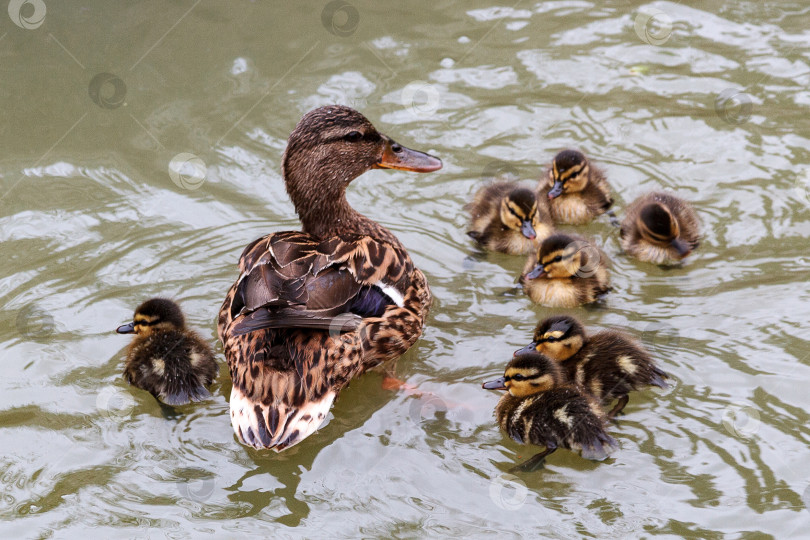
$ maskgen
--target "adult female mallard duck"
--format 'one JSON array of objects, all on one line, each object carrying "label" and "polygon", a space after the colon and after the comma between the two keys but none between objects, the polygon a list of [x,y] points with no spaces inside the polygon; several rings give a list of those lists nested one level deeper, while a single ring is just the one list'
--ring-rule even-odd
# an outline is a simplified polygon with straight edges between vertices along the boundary
[{"label": "adult female mallard duck", "polygon": [[383,362],[399,357],[420,337],[432,298],[424,274],[416,268],[405,248],[389,230],[352,209],[344,193],[351,181],[372,168],[389,168],[420,172],[436,171],[443,165],[439,159],[404,147],[377,131],[361,113],[344,106],[326,106],[308,112],[290,135],[281,163],[285,186],[304,227],[301,232],[278,232],[262,237],[246,247],[239,260],[240,275],[228,293],[219,314],[218,329],[233,382],[230,402],[232,425],[240,441],[254,447],[282,450],[299,442],[315,431],[324,421],[334,399],[352,378]]},{"label": "adult female mallard duck", "polygon": [[606,177],[603,171],[594,165],[580,151],[567,149],[560,152],[555,156],[549,169],[541,179],[538,185],[538,198],[548,199],[551,216],[555,223],[578,225],[587,223],[609,210],[613,203]]},{"label": "adult female mallard duck", "polygon": [[544,240],[536,254],[529,257],[519,280],[525,292],[532,301],[548,307],[574,307],[596,301],[602,295],[609,291],[609,280],[608,259],[604,252],[592,243],[579,236],[557,233]]},{"label": "adult female mallard duck", "polygon": [[614,330],[605,330],[589,336],[581,323],[572,316],[562,315],[547,318],[539,323],[534,332],[533,341],[514,355],[518,355],[536,351],[558,362],[569,380],[607,405],[618,398],[616,405],[608,414],[609,419],[621,412],[628,402],[630,392],[649,386],[667,388],[666,373],[659,369],[643,346],[627,334]]},{"label": "adult female mallard duck", "polygon": [[472,202],[465,207],[471,214],[470,229],[467,234],[486,249],[514,255],[524,255],[537,249],[541,241],[553,233],[553,225],[544,199],[538,200],[534,192],[513,182],[497,182],[481,188],[475,195]]},{"label": "adult female mallard duck", "polygon": [[211,397],[207,388],[213,381],[219,371],[210,347],[198,334],[186,328],[183,313],[176,303],[168,299],[154,298],[144,302],[135,310],[133,321],[118,327],[116,331],[121,334],[137,334],[128,348],[124,374],[129,383],[151,393],[159,400],[169,405],[181,405]]},{"label": "adult female mallard duck", "polygon": [[628,206],[620,228],[621,245],[624,251],[642,261],[658,264],[675,264],[690,254],[699,244],[699,221],[693,208],[685,201],[671,194],[660,192],[653,192],[638,198]]},{"label": "adult female mallard duck", "polygon": [[484,389],[507,390],[496,406],[495,413],[499,425],[511,438],[520,443],[546,446],[545,450],[515,469],[526,471],[535,470],[546,457],[560,447],[573,450],[580,450],[583,457],[593,460],[604,460],[617,445],[615,440],[604,431],[605,417],[601,408],[595,399],[567,382],[557,363],[545,356],[533,351],[517,355],[508,363],[503,377],[482,384]]}]

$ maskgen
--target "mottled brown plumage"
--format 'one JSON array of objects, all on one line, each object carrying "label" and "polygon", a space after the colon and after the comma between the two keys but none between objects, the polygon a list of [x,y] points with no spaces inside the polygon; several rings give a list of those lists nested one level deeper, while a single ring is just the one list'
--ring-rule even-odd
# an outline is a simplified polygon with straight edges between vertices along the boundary
[{"label": "mottled brown plumage", "polygon": [[593,243],[579,236],[557,233],[544,240],[536,253],[529,256],[520,279],[524,291],[533,302],[550,307],[573,307],[593,302],[609,291],[609,261],[606,254]]},{"label": "mottled brown plumage", "polygon": [[589,336],[583,325],[572,316],[551,316],[540,322],[534,331],[533,342],[514,354],[523,354],[529,351],[536,351],[560,363],[567,380],[599,399],[603,404],[608,405],[615,399],[620,400],[607,416],[612,417],[621,412],[628,400],[629,392],[651,386],[667,388],[666,373],[656,366],[653,359],[640,343],[625,333],[614,330],[605,330]]},{"label": "mottled brown plumage", "polygon": [[548,200],[551,217],[555,223],[578,225],[587,223],[609,210],[613,203],[609,185],[604,172],[593,164],[579,151],[567,149],[557,154],[548,169],[541,178],[537,187],[538,198]]},{"label": "mottled brown plumage", "polygon": [[533,351],[514,356],[506,367],[504,377],[483,384],[484,389],[508,389],[496,406],[495,413],[499,426],[513,439],[519,443],[545,446],[547,449],[520,466],[520,470],[531,470],[541,464],[545,457],[560,447],[573,450],[581,450],[584,458],[603,461],[616,446],[616,441],[604,431],[605,415],[595,399],[568,382],[555,361]]},{"label": "mottled brown plumage", "polygon": [[243,252],[239,261],[240,276],[229,291],[219,314],[218,329],[232,377],[231,414],[233,427],[240,441],[253,447],[281,450],[302,441],[322,424],[336,395],[350,380],[370,368],[402,355],[420,336],[432,298],[424,274],[416,268],[404,247],[390,231],[349,207],[344,191],[353,179],[372,168],[395,168],[426,173],[442,167],[438,159],[403,147],[378,132],[362,114],[348,107],[330,106],[307,112],[290,136],[282,165],[285,185],[303,225],[303,232],[276,232],[254,241]]},{"label": "mottled brown plumage", "polygon": [[534,192],[513,182],[496,182],[483,187],[476,192],[474,199],[464,208],[471,214],[470,229],[467,234],[485,249],[515,255],[524,255],[537,249],[541,241],[553,233],[553,224],[550,217],[545,199],[538,200]]},{"label": "mottled brown plumage", "polygon": [[696,213],[689,203],[671,194],[660,192],[653,192],[640,197],[628,206],[620,228],[621,244],[624,251],[642,261],[657,264],[677,264],[699,246],[699,223]]},{"label": "mottled brown plumage", "polygon": [[135,311],[133,322],[120,326],[117,333],[135,333],[136,337],[128,347],[124,375],[129,383],[151,393],[159,400],[170,405],[180,405],[210,397],[207,387],[213,382],[219,370],[210,347],[198,334],[186,328],[182,312],[177,304],[168,299],[156,298],[142,303]]}]

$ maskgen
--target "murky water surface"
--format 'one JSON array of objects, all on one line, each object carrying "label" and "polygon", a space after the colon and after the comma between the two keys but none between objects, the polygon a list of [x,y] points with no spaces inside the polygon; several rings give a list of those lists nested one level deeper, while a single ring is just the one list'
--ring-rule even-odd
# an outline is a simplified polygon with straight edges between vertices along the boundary
[{"label": "murky water surface", "polygon": [[[805,2],[702,2],[700,8],[672,2],[519,2],[513,7],[482,2],[381,3],[377,2],[254,3],[197,1],[129,3],[12,1],[0,27],[3,101],[0,219],[2,300],[0,418],[3,537],[83,537],[192,537],[274,531],[282,536],[521,536],[802,537],[810,524],[808,359],[810,195],[810,9]],[[229,379],[224,365],[210,402],[171,411],[121,379],[124,338],[112,332],[142,299],[159,293],[180,299],[193,326],[215,342],[214,319],[244,244],[265,233],[299,227],[278,171],[286,138],[304,111],[329,102],[353,105],[401,143],[440,155],[445,169],[429,175],[377,170],[363,176],[350,188],[350,202],[395,231],[429,278],[436,300],[424,337],[397,365],[398,376],[425,392],[421,398],[382,389],[380,374],[368,374],[343,393],[327,426],[304,443],[280,455],[246,449],[235,441],[228,418]],[[574,311],[591,327],[621,327],[644,340],[675,381],[671,391],[636,394],[619,424],[609,428],[622,447],[611,460],[597,465],[560,450],[539,473],[503,476],[531,451],[507,439],[492,422],[497,393],[480,390],[480,382],[500,373],[514,348],[525,343],[538,319],[552,312],[510,292],[523,259],[479,254],[466,237],[463,203],[492,174],[514,174],[532,183],[549,157],[565,146],[581,147],[607,169],[620,208],[643,192],[663,187],[694,202],[704,226],[702,247],[684,267],[665,270],[622,257],[615,232],[603,218],[582,230],[602,243],[614,261],[613,291],[602,306]]]}]

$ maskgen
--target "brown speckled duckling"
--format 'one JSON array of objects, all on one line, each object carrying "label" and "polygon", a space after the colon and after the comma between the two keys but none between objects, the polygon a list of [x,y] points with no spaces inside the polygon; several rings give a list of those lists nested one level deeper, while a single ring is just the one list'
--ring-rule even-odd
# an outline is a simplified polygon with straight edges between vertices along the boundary
[{"label": "brown speckled duckling", "polygon": [[534,331],[533,342],[514,354],[518,355],[536,351],[558,362],[569,380],[607,405],[618,398],[616,406],[607,414],[611,419],[624,408],[628,401],[630,392],[649,386],[667,388],[666,373],[659,369],[643,346],[625,333],[614,330],[605,330],[590,336],[586,332],[584,326],[574,317],[564,315],[550,317],[540,322]]},{"label": "brown speckled duckling", "polygon": [[471,214],[470,230],[466,233],[485,249],[515,255],[525,255],[538,248],[541,241],[553,233],[553,224],[549,215],[546,200],[538,199],[532,190],[520,186],[514,182],[496,182],[480,189],[475,195],[472,202],[465,207]]},{"label": "brown speckled duckling", "polygon": [[549,169],[541,179],[538,185],[538,197],[548,199],[551,216],[555,223],[578,225],[588,223],[601,214],[609,210],[613,203],[606,177],[603,171],[595,166],[578,150],[565,149],[556,155]]},{"label": "brown speckled duckling", "polygon": [[574,307],[596,301],[601,296],[609,291],[609,261],[604,252],[589,241],[579,236],[557,233],[543,241],[537,253],[529,257],[520,280],[523,290],[533,302],[549,307]]},{"label": "brown speckled duckling", "polygon": [[122,334],[135,333],[136,337],[128,347],[124,375],[129,383],[151,393],[159,400],[169,405],[181,405],[211,397],[206,387],[213,382],[219,370],[209,345],[196,333],[186,328],[183,314],[178,305],[171,300],[159,298],[144,301],[136,310],[132,322],[118,327],[117,332]]},{"label": "brown speckled duckling", "polygon": [[638,198],[628,206],[620,228],[621,244],[624,251],[642,261],[657,264],[674,264],[679,262],[699,246],[699,222],[695,211],[686,201],[668,193],[654,192]]},{"label": "brown speckled duckling", "polygon": [[533,351],[514,356],[506,367],[504,377],[482,384],[484,389],[507,390],[496,406],[495,413],[499,425],[511,438],[520,443],[546,446],[545,450],[514,469],[525,471],[533,470],[542,464],[545,457],[560,447],[572,450],[581,450],[582,457],[593,460],[603,461],[617,446],[616,441],[604,431],[605,416],[597,401],[567,381],[557,362]]}]

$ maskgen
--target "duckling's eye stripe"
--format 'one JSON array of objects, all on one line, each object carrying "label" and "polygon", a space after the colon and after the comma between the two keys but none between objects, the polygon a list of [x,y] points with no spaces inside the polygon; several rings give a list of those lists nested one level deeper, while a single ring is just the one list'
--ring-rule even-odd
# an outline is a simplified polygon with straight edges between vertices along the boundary
[{"label": "duckling's eye stripe", "polygon": [[577,167],[576,166],[561,172],[560,173],[560,178],[563,182],[573,176],[579,173],[583,169],[584,165],[581,165]]}]

